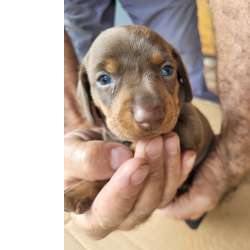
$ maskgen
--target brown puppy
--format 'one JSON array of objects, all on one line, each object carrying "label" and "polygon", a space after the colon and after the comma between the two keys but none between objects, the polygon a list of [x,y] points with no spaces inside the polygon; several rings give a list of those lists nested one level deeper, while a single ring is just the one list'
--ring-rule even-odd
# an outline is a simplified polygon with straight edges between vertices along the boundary
[{"label": "brown puppy", "polygon": [[[87,118],[91,126],[99,126],[104,128],[101,139],[116,141],[124,143],[134,143],[141,139],[148,139],[167,133],[174,130],[179,134],[181,143],[182,149],[194,149],[197,153],[196,166],[200,163],[208,151],[213,139],[213,134],[207,121],[201,113],[190,103],[192,96],[189,80],[183,62],[173,47],[156,33],[143,26],[130,26],[111,28],[101,33],[93,43],[85,58],[79,74],[80,79],[77,90],[79,103],[83,116]],[[83,181],[65,190],[65,210],[80,213],[86,211],[105,182],[89,182]],[[89,140],[98,139],[91,130],[87,130],[84,139]],[[181,192],[186,191],[182,188]]]}]

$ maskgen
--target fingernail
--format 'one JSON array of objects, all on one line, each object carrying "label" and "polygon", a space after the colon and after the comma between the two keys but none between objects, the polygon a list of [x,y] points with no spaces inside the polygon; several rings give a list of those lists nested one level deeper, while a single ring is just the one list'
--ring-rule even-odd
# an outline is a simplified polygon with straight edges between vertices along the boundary
[{"label": "fingernail", "polygon": [[158,137],[153,139],[146,145],[146,153],[149,158],[154,159],[159,158],[157,157],[161,156],[163,148],[163,142],[162,137]]},{"label": "fingernail", "polygon": [[173,155],[178,153],[179,151],[178,139],[176,135],[174,134],[166,138],[165,143],[165,147],[166,151],[170,154],[174,154]]},{"label": "fingernail", "polygon": [[187,165],[188,167],[192,167],[194,164],[196,158],[196,154],[194,153],[192,153],[187,160]]},{"label": "fingernail", "polygon": [[132,174],[131,179],[131,183],[136,186],[137,185],[141,184],[146,178],[149,172],[149,167],[148,165],[145,165],[141,166]]},{"label": "fingernail", "polygon": [[131,152],[123,147],[116,147],[111,150],[111,165],[112,169],[117,170],[121,165],[123,163],[127,160],[131,158]]}]

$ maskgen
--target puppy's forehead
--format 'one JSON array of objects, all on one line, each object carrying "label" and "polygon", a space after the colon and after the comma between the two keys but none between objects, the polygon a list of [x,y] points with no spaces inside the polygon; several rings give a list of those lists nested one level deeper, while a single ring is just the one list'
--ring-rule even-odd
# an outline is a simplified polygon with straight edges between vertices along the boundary
[{"label": "puppy's forehead", "polygon": [[156,33],[143,26],[132,25],[134,26],[115,27],[108,29],[100,34],[96,39],[92,45],[89,51],[89,56],[90,64],[93,65],[104,63],[108,60],[111,65],[113,60],[120,61],[125,61],[129,58],[131,59],[144,61],[149,60],[153,63],[157,64],[161,64],[167,59],[172,59],[172,47],[161,37]]}]

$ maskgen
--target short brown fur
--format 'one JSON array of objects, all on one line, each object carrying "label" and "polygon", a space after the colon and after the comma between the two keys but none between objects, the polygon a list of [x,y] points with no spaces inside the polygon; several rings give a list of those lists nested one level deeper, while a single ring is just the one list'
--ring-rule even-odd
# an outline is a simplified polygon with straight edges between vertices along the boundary
[{"label": "short brown fur", "polygon": [[104,68],[108,73],[113,74],[117,73],[119,65],[119,64],[118,60],[117,60],[113,58],[109,58],[105,60],[104,64]]},{"label": "short brown fur", "polygon": [[164,59],[161,54],[160,52],[153,52],[150,59],[153,64],[157,64],[161,65],[164,61]]}]

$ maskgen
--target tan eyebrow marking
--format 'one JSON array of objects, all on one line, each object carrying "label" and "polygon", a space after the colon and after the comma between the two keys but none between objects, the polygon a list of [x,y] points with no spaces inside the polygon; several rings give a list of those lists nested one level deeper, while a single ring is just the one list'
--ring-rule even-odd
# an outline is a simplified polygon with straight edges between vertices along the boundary
[{"label": "tan eyebrow marking", "polygon": [[159,64],[159,65],[163,63],[164,61],[164,59],[160,52],[153,52],[150,58],[150,61],[154,64]]},{"label": "tan eyebrow marking", "polygon": [[104,63],[104,69],[109,73],[113,74],[117,72],[118,70],[119,64],[118,60],[117,60],[113,58],[109,58],[105,60]]}]

